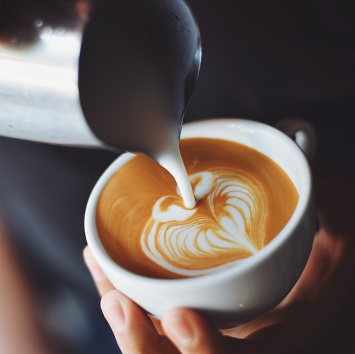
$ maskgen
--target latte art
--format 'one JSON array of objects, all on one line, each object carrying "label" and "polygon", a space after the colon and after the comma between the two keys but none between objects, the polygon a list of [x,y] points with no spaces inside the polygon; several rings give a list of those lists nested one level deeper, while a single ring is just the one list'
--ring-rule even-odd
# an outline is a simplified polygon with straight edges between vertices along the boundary
[{"label": "latte art", "polygon": [[[253,254],[264,246],[265,227],[268,211],[262,186],[250,176],[244,173],[215,171],[217,172],[203,172],[190,176],[195,196],[198,202],[204,197],[209,210],[203,215],[199,214],[197,208],[191,210],[175,204],[176,198],[167,196],[159,199],[154,205],[152,215],[145,227],[141,239],[141,243],[144,253],[153,261],[169,271],[186,276],[195,276],[207,273],[229,265]],[[228,256],[228,263],[224,257]]]},{"label": "latte art", "polygon": [[154,161],[143,155],[139,154],[123,165],[105,186],[97,203],[96,216],[96,226],[103,245],[112,259],[121,266],[132,272],[146,276],[160,278],[179,278],[203,275],[232,265],[254,254],[272,240],[285,226],[292,214],[298,201],[298,194],[292,182],[283,170],[274,162],[264,155],[246,146],[233,142],[218,139],[192,138],[180,141],[180,149],[197,203],[194,209],[186,208],[173,177]]}]

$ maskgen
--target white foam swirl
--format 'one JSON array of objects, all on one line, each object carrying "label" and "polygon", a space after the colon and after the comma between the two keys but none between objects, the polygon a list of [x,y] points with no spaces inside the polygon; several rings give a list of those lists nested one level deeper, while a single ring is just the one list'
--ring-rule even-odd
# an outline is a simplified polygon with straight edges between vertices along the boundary
[{"label": "white foam swirl", "polygon": [[169,271],[186,276],[193,276],[205,274],[245,258],[245,254],[251,255],[262,247],[265,230],[265,222],[267,215],[267,207],[266,198],[262,186],[250,176],[246,176],[245,172],[241,173],[225,171],[227,172],[201,172],[189,177],[197,200],[204,198],[207,207],[204,213],[199,212],[199,208],[189,209],[173,204],[163,208],[163,204],[169,196],[161,198],[155,203],[152,215],[145,227],[141,239],[141,243],[144,253],[153,261]]}]

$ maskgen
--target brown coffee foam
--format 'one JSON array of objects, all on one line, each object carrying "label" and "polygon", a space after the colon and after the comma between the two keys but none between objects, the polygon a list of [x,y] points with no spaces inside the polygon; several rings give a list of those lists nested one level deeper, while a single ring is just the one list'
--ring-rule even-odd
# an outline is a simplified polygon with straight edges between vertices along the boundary
[{"label": "brown coffee foam", "polygon": [[[141,235],[147,222],[150,218],[154,203],[161,197],[169,195],[175,200],[174,204],[184,205],[176,189],[176,183],[170,174],[155,162],[143,155],[138,155],[127,163],[113,176],[104,189],[98,202],[96,219],[98,231],[103,244],[112,259],[125,268],[133,272],[143,275],[160,278],[180,278],[180,275],[167,271],[148,258],[141,250]],[[268,211],[264,229],[266,233],[261,236],[259,241],[254,241],[258,248],[262,247],[275,237],[285,225],[293,213],[298,200],[298,193],[289,178],[281,168],[264,155],[243,145],[218,139],[193,138],[181,140],[180,147],[182,157],[189,175],[208,170],[244,171],[260,184],[265,195],[265,204]],[[245,250],[227,250],[215,258],[213,254],[199,263],[196,258],[191,257],[191,264],[186,260],[185,268],[198,267],[204,263],[211,265],[217,265],[251,255]],[[198,210],[195,216],[211,218],[210,211],[205,199],[198,202]],[[223,206],[222,199],[218,202]]]}]

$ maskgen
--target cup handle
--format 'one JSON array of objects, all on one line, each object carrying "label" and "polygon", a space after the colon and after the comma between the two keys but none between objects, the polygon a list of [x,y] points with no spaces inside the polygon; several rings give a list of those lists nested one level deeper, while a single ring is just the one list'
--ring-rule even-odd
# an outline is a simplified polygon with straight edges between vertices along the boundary
[{"label": "cup handle", "polygon": [[302,150],[308,160],[311,161],[314,159],[316,148],[316,136],[315,132],[313,128],[309,123],[302,119],[298,118],[291,117],[283,119],[276,124],[275,127],[276,128],[284,133],[296,142],[296,143]]}]

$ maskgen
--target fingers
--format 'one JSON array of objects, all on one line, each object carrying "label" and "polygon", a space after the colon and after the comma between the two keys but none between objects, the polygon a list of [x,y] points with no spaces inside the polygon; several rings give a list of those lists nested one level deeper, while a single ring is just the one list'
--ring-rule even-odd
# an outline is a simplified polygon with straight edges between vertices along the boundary
[{"label": "fingers", "polygon": [[88,246],[87,245],[84,249],[83,254],[84,260],[88,268],[97,288],[101,296],[105,295],[108,292],[114,289],[114,287],[113,286],[104,273],[101,268],[96,261],[90,250]]},{"label": "fingers", "polygon": [[[255,342],[242,340],[224,336],[215,328],[195,312],[188,309],[179,309],[171,310],[163,316],[162,329],[157,320],[150,319],[148,315],[132,301],[114,288],[97,263],[88,247],[85,247],[83,254],[85,262],[102,297],[101,304],[102,311],[114,334],[117,342],[123,354],[215,354],[230,354],[234,353],[243,354],[263,354],[267,353]],[[168,337],[160,335],[163,331]]]},{"label": "fingers", "polygon": [[101,300],[101,307],[105,317],[111,328],[115,336],[117,342],[123,354],[178,354],[178,352],[167,338],[159,335],[147,314],[138,307],[135,303],[118,291],[114,290],[107,293]]},{"label": "fingers", "polygon": [[[223,337],[220,332],[206,321],[194,311],[187,309],[174,309],[166,313],[163,318],[162,321],[163,328],[166,334],[179,350],[183,354],[228,354],[236,351],[237,347],[229,344],[230,340]],[[237,345],[237,340],[233,343]]]},{"label": "fingers", "polygon": [[252,353],[257,354],[263,352],[255,342],[242,340],[224,336],[213,326],[194,311],[187,309],[174,309],[165,314],[162,320],[162,325],[166,334],[182,354],[230,354],[234,353],[243,354],[247,354]]},{"label": "fingers", "polygon": [[187,309],[175,309],[177,310],[172,310],[165,314],[162,320],[162,325],[165,332],[170,339],[183,354],[188,354],[192,353],[197,354],[211,354],[224,353],[221,348],[222,336],[207,323],[200,318],[196,313]]},{"label": "fingers", "polygon": [[[92,254],[88,246],[86,246],[83,251],[84,260],[88,268],[96,286],[100,295],[103,296],[110,291],[115,289],[104,273]],[[162,335],[163,331],[161,327],[160,321],[152,317],[150,319],[159,333]]]}]

